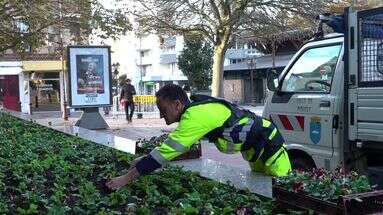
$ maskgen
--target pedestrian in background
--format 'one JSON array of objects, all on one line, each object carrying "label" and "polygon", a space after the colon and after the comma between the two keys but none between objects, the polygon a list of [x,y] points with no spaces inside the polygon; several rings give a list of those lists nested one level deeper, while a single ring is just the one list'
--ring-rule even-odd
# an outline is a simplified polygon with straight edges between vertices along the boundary
[{"label": "pedestrian in background", "polygon": [[[132,122],[132,118],[134,111],[134,106],[133,95],[136,95],[136,92],[134,87],[131,83],[131,81],[130,79],[126,79],[125,82],[122,87],[120,95],[120,102],[124,107],[125,111],[126,119],[128,122]],[[129,112],[130,109],[130,114]]]}]

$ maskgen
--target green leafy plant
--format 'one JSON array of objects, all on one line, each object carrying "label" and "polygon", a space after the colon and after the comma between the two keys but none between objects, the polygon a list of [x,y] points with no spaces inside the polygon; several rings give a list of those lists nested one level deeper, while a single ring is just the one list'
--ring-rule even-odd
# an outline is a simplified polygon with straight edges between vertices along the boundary
[{"label": "green leafy plant", "polygon": [[[151,152],[154,148],[158,146],[162,143],[168,138],[168,134],[163,134],[163,135],[156,137],[157,136],[152,137],[149,139],[139,139],[136,143],[136,149],[137,153],[147,154]],[[188,153],[200,153],[200,145],[199,143],[197,144],[193,144]]]},{"label": "green leafy plant", "polygon": [[325,170],[324,168],[314,169],[310,172],[299,171],[295,171],[291,172],[288,176],[279,178],[276,179],[276,185],[280,186],[288,190],[295,192],[302,192],[307,194],[324,200],[328,200],[337,201],[339,197],[345,195],[349,194],[367,192],[373,190],[369,183],[367,177],[363,175],[359,175],[355,172],[346,172],[343,168],[339,167],[333,172]]},{"label": "green leafy plant", "polygon": [[163,135],[156,137],[152,137],[149,139],[138,139],[136,143],[138,148],[137,148],[139,153],[143,153],[146,154],[151,152],[155,147],[159,146],[162,142],[166,140],[168,136],[168,134],[163,134]]},{"label": "green leafy plant", "polygon": [[[105,182],[110,178],[125,173],[131,161],[142,154],[132,155],[104,146],[100,145],[41,126],[32,122],[21,120],[0,112],[0,167],[0,214],[7,214],[237,214],[270,214],[275,209],[271,200],[264,200],[247,190],[238,190],[232,186],[203,178],[194,172],[185,171],[180,168],[168,167],[149,175],[143,177],[131,184],[117,191],[112,192],[105,187]],[[156,145],[150,140],[147,145]],[[162,140],[155,139],[156,144]]]}]

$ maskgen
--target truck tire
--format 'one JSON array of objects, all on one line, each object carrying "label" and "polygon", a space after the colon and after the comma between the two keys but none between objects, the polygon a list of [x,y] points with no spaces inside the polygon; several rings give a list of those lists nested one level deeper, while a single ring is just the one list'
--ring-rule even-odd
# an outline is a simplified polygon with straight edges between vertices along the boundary
[{"label": "truck tire", "polygon": [[311,171],[315,166],[312,161],[304,157],[293,157],[291,160],[292,169],[295,170]]}]

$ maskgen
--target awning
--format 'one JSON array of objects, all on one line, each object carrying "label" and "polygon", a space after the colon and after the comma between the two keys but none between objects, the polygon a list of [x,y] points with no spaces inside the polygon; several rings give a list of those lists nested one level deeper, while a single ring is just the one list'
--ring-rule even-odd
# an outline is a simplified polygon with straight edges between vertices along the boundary
[{"label": "awning", "polygon": [[21,73],[22,72],[21,63],[19,62],[0,62],[0,75],[17,75]]},{"label": "awning", "polygon": [[[61,61],[23,61],[23,71],[53,71],[62,70],[62,67],[63,65]],[[66,63],[64,60],[64,70],[66,66],[65,63]]]},{"label": "awning", "polygon": [[177,58],[176,54],[161,54],[160,57],[160,64],[168,64],[175,63],[177,62]]}]

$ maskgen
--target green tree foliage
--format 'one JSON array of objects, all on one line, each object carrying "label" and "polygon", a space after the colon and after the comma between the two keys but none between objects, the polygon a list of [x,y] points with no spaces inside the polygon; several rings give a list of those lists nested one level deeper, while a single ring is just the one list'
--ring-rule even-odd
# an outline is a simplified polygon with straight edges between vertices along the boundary
[{"label": "green tree foliage", "polygon": [[126,15],[125,11],[119,8],[113,9],[107,9],[97,0],[0,0],[0,53],[10,49],[16,51],[25,50],[26,45],[36,48],[56,42],[60,42],[58,38],[61,34],[66,38],[65,45],[70,43],[79,44],[87,44],[89,34],[96,35],[102,38],[116,38],[120,35],[131,29],[131,26]]},{"label": "green tree foliage", "polygon": [[200,37],[193,36],[185,37],[185,45],[181,55],[178,58],[178,65],[180,69],[183,73],[188,79],[192,87],[198,90],[207,90],[211,83],[211,76],[213,60],[213,49],[207,41]]}]

